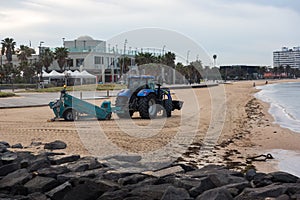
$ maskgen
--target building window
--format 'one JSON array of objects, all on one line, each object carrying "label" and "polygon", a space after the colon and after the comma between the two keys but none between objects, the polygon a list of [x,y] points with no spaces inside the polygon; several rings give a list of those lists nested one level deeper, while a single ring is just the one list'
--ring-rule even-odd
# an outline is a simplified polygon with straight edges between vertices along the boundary
[{"label": "building window", "polygon": [[82,58],[78,58],[80,59],[76,59],[76,67],[81,67],[79,66],[83,65],[84,59]]},{"label": "building window", "polygon": [[94,59],[94,64],[104,64],[104,57],[95,56]]}]

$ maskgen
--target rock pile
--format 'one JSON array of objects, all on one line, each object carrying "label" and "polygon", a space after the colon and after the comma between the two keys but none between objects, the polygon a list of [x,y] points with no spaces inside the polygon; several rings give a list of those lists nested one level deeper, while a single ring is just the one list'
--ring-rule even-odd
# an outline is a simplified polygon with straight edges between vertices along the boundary
[{"label": "rock pile", "polygon": [[[93,199],[97,200],[112,199],[165,199],[198,199],[196,200],[219,199],[225,200],[234,199],[238,200],[251,199],[300,199],[300,178],[284,172],[276,172],[267,174],[263,173],[258,173],[253,169],[248,170],[246,174],[239,172],[229,170],[222,166],[210,165],[197,169],[187,165],[174,163],[167,167],[154,171],[150,171],[139,173],[128,172],[113,169],[107,161],[99,161],[93,157],[81,157],[78,155],[65,155],[61,153],[49,152],[46,151],[37,155],[31,153],[26,151],[10,151],[10,145],[6,142],[0,142],[0,199],[37,200],[44,200],[48,199],[59,200],[63,199],[68,200],[82,200]],[[62,142],[56,140],[56,144],[46,144],[46,149],[55,149],[55,145],[59,150],[65,146]],[[125,160],[122,156],[116,156],[124,164]],[[126,165],[131,166],[130,161]]]}]

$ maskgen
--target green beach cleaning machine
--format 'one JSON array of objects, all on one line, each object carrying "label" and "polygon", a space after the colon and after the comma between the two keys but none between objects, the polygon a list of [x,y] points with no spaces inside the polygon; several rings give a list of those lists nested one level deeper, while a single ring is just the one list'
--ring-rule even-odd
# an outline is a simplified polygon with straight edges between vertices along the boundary
[{"label": "green beach cleaning machine", "polygon": [[144,76],[133,76],[128,78],[128,84],[127,89],[122,90],[117,94],[116,101],[116,106],[111,106],[111,101],[106,101],[102,102],[101,106],[98,106],[85,101],[68,94],[65,87],[61,92],[60,98],[55,101],[52,101],[48,104],[56,116],[51,120],[62,118],[68,121],[73,121],[83,117],[89,117],[96,118],[99,120],[106,120],[111,119],[112,113],[116,113],[119,118],[131,118],[134,112],[139,112],[141,119],[151,119],[156,118],[157,114],[161,112],[164,117],[171,117],[171,113],[176,109],[181,110],[184,101],[173,100],[169,88],[162,88],[159,83],[155,88],[154,80],[154,76]]}]

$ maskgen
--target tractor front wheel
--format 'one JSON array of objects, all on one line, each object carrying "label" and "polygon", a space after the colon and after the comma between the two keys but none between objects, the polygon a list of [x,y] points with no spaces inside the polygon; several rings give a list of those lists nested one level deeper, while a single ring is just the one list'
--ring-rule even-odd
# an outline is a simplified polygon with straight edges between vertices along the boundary
[{"label": "tractor front wheel", "polygon": [[138,107],[139,113],[142,119],[156,118],[155,117],[157,116],[157,112],[156,97],[154,94],[151,94],[145,97],[140,98],[139,102],[139,106]]}]

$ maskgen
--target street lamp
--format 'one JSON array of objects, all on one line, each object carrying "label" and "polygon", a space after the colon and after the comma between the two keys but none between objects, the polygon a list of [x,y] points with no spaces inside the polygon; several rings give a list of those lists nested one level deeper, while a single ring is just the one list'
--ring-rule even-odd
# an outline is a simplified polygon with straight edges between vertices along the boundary
[{"label": "street lamp", "polygon": [[162,49],[162,57],[164,54],[164,50],[166,46],[165,44]]},{"label": "street lamp", "polygon": [[122,68],[120,74],[120,76],[121,78],[124,70],[125,57],[125,53],[126,49],[127,39],[125,39],[124,46],[124,50],[123,59]]},{"label": "street lamp", "polygon": [[41,65],[40,71],[39,82],[39,87],[41,87],[41,81],[43,80],[42,77],[42,73],[43,67],[41,61],[42,48],[42,44],[45,42],[41,41],[40,40],[39,47],[39,62]]},{"label": "street lamp", "polygon": [[188,66],[189,58],[190,50],[188,50],[187,53],[186,62]]},{"label": "street lamp", "polygon": [[63,37],[62,39],[63,43],[63,47],[65,47],[65,38]]}]

